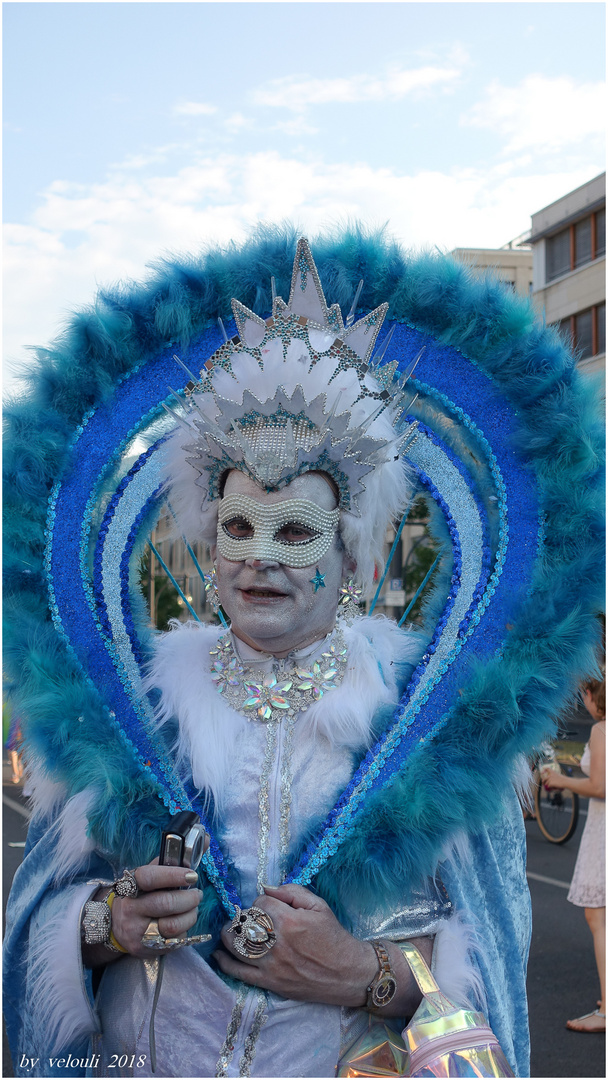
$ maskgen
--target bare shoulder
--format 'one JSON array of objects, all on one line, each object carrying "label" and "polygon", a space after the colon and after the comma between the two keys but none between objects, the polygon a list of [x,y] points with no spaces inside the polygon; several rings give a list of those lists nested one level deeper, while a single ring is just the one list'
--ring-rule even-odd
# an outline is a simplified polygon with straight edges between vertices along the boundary
[{"label": "bare shoulder", "polygon": [[592,728],[589,741],[592,748],[600,743],[605,743],[606,727],[606,721],[602,720],[595,723]]}]

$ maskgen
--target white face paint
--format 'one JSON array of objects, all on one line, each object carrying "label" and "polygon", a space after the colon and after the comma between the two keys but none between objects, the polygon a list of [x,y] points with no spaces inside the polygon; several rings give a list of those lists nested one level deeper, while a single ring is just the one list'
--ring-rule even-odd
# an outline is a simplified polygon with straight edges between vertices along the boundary
[{"label": "white face paint", "polygon": [[292,567],[314,566],[325,555],[333,543],[340,516],[340,510],[327,511],[311,500],[289,498],[278,503],[269,505],[241,494],[231,493],[223,497],[219,505],[217,539],[218,549],[225,558],[235,561],[244,561],[249,558],[280,563]]},{"label": "white face paint", "polygon": [[[223,551],[223,541],[217,545],[217,577],[220,600],[237,636],[255,648],[279,656],[318,640],[334,627],[338,603],[338,590],[344,577],[353,572],[355,564],[343,551],[335,527],[324,554],[311,564],[294,566],[277,558],[257,558],[255,549],[247,558],[241,558],[243,540],[230,536],[237,546],[238,560],[227,558]],[[312,525],[294,523],[292,507],[284,508],[289,503],[307,504],[315,508],[316,524],[314,531],[319,532],[320,511],[327,515],[337,514],[335,495],[321,474],[309,473],[297,478],[280,491],[269,493],[240,471],[234,470],[227,477],[222,503],[232,496],[239,496],[239,502],[226,504],[241,506],[238,516],[242,516],[242,497],[257,502],[259,509],[255,511],[260,527],[263,520],[267,526],[271,519],[264,511],[272,507],[272,522],[279,521],[281,538],[277,539],[277,529],[272,536],[279,556],[307,549],[312,538],[316,544]],[[234,526],[245,533],[245,540],[255,540],[255,522]],[[236,519],[234,513],[223,522]]]}]

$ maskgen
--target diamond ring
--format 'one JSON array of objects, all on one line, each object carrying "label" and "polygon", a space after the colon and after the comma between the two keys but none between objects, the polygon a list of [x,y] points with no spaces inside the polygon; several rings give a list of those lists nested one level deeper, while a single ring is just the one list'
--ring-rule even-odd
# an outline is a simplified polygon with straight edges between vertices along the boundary
[{"label": "diamond ring", "polygon": [[116,895],[122,898],[128,897],[135,898],[139,893],[139,888],[135,876],[134,871],[125,868],[120,878],[115,881],[113,885],[113,889]]},{"label": "diamond ring", "polygon": [[266,954],[276,944],[276,938],[273,921],[269,915],[260,908],[252,907],[243,911],[238,906],[233,919],[226,932],[234,935],[233,942],[235,950],[248,959],[256,959]]}]

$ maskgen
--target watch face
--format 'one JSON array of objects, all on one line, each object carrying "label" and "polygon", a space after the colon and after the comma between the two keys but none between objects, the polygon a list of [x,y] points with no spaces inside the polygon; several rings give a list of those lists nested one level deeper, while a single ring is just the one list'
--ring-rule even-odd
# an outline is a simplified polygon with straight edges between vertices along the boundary
[{"label": "watch face", "polygon": [[373,992],[372,999],[375,1006],[380,1007],[384,1006],[390,1002],[396,993],[397,987],[396,981],[392,976],[388,975],[380,979]]}]

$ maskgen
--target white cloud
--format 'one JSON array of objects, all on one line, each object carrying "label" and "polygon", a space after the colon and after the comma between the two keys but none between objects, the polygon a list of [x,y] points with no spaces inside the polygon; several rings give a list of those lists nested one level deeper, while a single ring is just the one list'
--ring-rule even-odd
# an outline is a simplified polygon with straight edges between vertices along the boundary
[{"label": "white cloud", "polygon": [[590,138],[601,138],[605,130],[605,88],[601,82],[578,83],[569,76],[548,77],[538,74],[526,76],[517,86],[507,87],[495,80],[487,89],[483,98],[468,114],[461,117],[462,125],[491,129],[507,139],[502,149],[505,155],[530,149],[536,152],[555,152]]},{"label": "white cloud", "polygon": [[298,138],[308,135],[315,135],[319,133],[319,128],[312,126],[306,121],[302,115],[298,115],[288,120],[280,121],[273,126],[272,130],[277,130],[290,137]]},{"label": "white cloud", "polygon": [[173,109],[174,114],[185,116],[192,116],[211,115],[217,113],[217,107],[208,103],[198,102],[183,102],[175,105]]},{"label": "white cloud", "polygon": [[331,103],[344,103],[397,101],[412,93],[453,84],[462,74],[459,66],[429,65],[412,69],[393,69],[381,78],[363,74],[347,77],[324,79],[289,76],[271,81],[252,93],[254,104],[288,108],[294,111],[301,111],[310,106]]},{"label": "white cloud", "polygon": [[223,124],[224,128],[233,133],[235,133],[241,130],[251,124],[250,120],[240,112],[235,112],[226,118]]},{"label": "white cloud", "polygon": [[43,194],[43,201],[27,225],[5,225],[5,354],[8,364],[26,358],[26,344],[47,344],[56,334],[67,311],[92,301],[97,287],[126,278],[142,279],[147,263],[166,251],[197,252],[205,242],[243,239],[250,227],[260,221],[276,222],[288,218],[312,236],[324,227],[355,217],[372,226],[388,222],[390,230],[406,247],[438,246],[445,251],[457,246],[498,247],[529,227],[529,215],[592,177],[601,167],[560,171],[508,173],[503,166],[413,173],[373,167],[363,161],[330,164],[267,151],[240,156],[233,154],[200,159],[168,176],[149,176],[137,171],[114,172],[104,183],[87,185],[55,182]]}]

